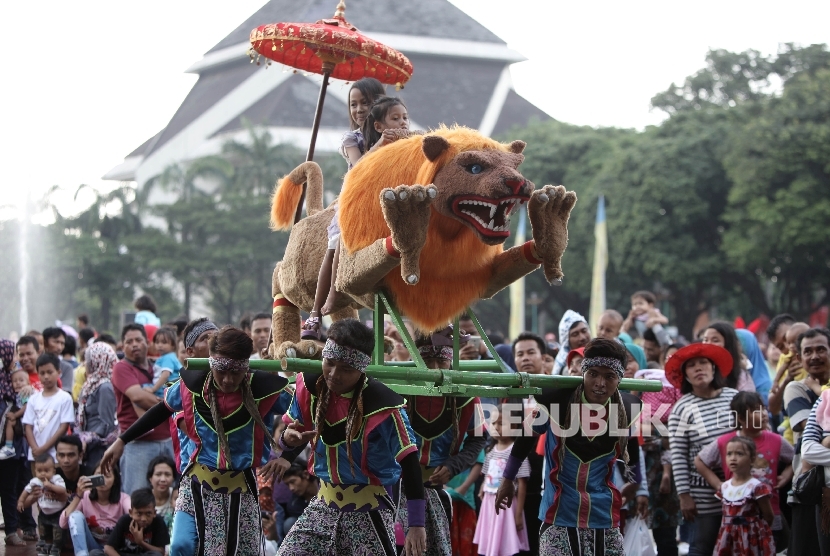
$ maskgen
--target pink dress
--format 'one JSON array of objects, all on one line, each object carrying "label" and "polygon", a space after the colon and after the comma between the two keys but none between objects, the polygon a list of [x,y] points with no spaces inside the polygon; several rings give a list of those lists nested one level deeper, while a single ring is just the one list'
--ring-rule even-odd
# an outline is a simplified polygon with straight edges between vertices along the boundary
[{"label": "pink dress", "polygon": [[[520,552],[529,550],[526,522],[521,531],[517,533],[513,507],[500,511],[497,516],[495,509],[496,494],[503,478],[503,472],[513,446],[501,451],[494,447],[487,453],[482,471],[485,477],[482,487],[484,495],[473,541],[478,547],[478,554],[488,556],[512,556]],[[522,463],[517,474],[517,478],[527,478],[530,474],[529,462],[526,458]]]},{"label": "pink dress", "polygon": [[715,556],[776,556],[770,525],[761,516],[756,500],[771,496],[771,487],[752,477],[748,482],[736,486],[732,484],[732,479],[724,482],[716,496],[722,500],[723,510],[723,519],[713,554]]}]

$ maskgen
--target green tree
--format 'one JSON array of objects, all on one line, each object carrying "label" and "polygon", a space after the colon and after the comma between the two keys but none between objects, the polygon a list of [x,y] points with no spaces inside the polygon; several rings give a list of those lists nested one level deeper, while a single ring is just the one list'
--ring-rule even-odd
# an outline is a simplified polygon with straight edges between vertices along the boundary
[{"label": "green tree", "polygon": [[[106,193],[85,185],[78,186],[74,198],[89,188],[95,196],[90,206],[75,216],[64,216],[55,204],[50,203],[55,219],[54,227],[62,232],[62,250],[72,255],[64,259],[77,277],[76,286],[98,302],[96,321],[102,329],[109,329],[118,322],[112,320],[118,310],[129,306],[132,298],[133,287],[142,281],[136,270],[136,261],[129,248],[130,239],[141,233],[142,229],[140,210],[143,199],[132,186],[124,184]],[[67,291],[72,292],[74,288],[66,287]],[[54,193],[58,188],[53,188],[50,193]]]},{"label": "green tree", "polygon": [[830,233],[826,224],[830,221],[830,57],[819,57],[811,50],[811,59],[822,58],[825,68],[809,65],[809,70],[799,71],[788,80],[780,97],[771,98],[764,102],[760,115],[732,132],[728,140],[733,147],[725,162],[730,177],[735,183],[728,196],[728,211],[724,218],[729,225],[722,248],[735,270],[752,279],[764,291],[769,305],[776,310],[791,310],[803,317],[829,300],[826,285],[830,279]]}]

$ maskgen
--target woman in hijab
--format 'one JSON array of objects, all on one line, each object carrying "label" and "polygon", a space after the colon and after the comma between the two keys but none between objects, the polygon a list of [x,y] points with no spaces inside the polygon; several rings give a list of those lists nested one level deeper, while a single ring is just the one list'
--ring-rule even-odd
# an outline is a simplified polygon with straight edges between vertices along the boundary
[{"label": "woman in hijab", "polygon": [[645,353],[643,348],[633,343],[624,343],[626,349],[630,356],[626,366],[626,371],[625,378],[634,378],[636,372],[648,368]]},{"label": "woman in hijab", "polygon": [[761,396],[766,406],[772,382],[765,358],[760,348],[756,337],[751,331],[744,329],[737,329],[736,333],[742,349],[743,353],[751,364],[752,368],[747,371],[751,376],[757,391]]},{"label": "woman in hijab", "polygon": [[97,466],[106,450],[117,437],[116,412],[117,408],[115,395],[111,381],[113,367],[117,361],[117,357],[111,346],[102,342],[96,342],[89,346],[85,352],[86,372],[86,380],[80,392],[76,422],[76,429],[85,447],[84,453],[88,468],[93,469]]}]

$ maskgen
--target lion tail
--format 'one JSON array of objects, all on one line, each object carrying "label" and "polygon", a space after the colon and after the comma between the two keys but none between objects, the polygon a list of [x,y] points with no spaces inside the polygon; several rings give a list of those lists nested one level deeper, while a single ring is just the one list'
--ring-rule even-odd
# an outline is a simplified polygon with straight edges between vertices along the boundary
[{"label": "lion tail", "polygon": [[323,209],[323,177],[321,169],[317,163],[309,161],[298,166],[290,173],[277,182],[272,198],[270,227],[274,230],[289,230],[294,222],[294,218],[303,190],[303,184],[307,185],[307,212],[310,217]]}]

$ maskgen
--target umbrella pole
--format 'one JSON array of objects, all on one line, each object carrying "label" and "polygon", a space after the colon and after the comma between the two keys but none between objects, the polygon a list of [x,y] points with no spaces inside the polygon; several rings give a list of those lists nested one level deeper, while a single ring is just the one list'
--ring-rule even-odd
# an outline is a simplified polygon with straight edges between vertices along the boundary
[{"label": "umbrella pole", "polygon": [[[330,62],[323,62],[323,81],[319,93],[313,125],[310,143],[307,153],[306,161],[312,161],[313,159],[318,132],[319,127],[325,100],[329,77],[334,68],[335,64]],[[300,200],[297,207],[294,220],[295,225],[302,217],[302,210],[304,203],[306,191],[306,184],[303,184],[303,189]]]}]

